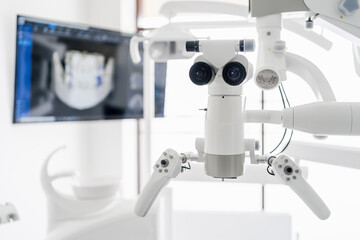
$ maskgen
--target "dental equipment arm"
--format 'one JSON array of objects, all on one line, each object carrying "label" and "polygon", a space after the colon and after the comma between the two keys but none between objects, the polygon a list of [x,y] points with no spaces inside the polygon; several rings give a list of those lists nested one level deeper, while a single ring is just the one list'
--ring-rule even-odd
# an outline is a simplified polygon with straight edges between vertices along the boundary
[{"label": "dental equipment arm", "polygon": [[330,211],[324,202],[303,177],[302,175],[302,171],[297,164],[285,155],[280,155],[273,160],[271,164],[273,170],[275,175],[279,179],[285,184],[289,186],[304,202],[313,212],[319,219],[323,220],[327,219],[330,215]]}]

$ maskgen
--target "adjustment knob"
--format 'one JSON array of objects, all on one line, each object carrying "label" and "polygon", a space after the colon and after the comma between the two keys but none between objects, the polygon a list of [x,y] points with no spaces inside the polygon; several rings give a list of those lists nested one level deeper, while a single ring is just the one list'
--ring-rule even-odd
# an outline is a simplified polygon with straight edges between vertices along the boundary
[{"label": "adjustment knob", "polygon": [[167,167],[169,163],[169,161],[165,159],[164,159],[160,161],[162,167]]}]

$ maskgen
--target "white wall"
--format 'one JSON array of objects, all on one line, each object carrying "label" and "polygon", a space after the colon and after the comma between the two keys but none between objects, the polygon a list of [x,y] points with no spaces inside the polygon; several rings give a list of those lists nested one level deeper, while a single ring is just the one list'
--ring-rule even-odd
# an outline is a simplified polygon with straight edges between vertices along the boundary
[{"label": "white wall", "polygon": [[[109,174],[120,177],[122,171],[120,159],[124,153],[129,157],[135,157],[134,151],[135,143],[135,125],[133,121],[125,121],[123,126],[120,121],[115,121],[86,123],[82,122],[74,123],[57,123],[12,125],[12,106],[15,64],[16,22],[16,14],[20,14],[48,19],[87,24],[114,29],[120,29],[120,16],[119,12],[120,0],[110,0],[106,1],[96,0],[10,0],[0,0],[0,28],[1,32],[0,45],[0,139],[0,204],[8,201],[15,204],[22,220],[13,224],[0,225],[0,239],[41,239],[45,236],[46,214],[46,200],[40,185],[39,174],[42,163],[47,155],[55,148],[64,144],[68,146],[67,154],[61,154],[57,164],[50,171],[57,171],[75,166],[89,166],[87,172],[98,176]],[[125,175],[129,178],[128,182],[134,182],[135,166],[131,163]],[[124,137],[128,146],[123,153],[121,144]],[[135,1],[127,1],[133,10]],[[126,131],[125,137],[121,133],[125,125]],[[135,158],[131,162],[136,163]]]}]

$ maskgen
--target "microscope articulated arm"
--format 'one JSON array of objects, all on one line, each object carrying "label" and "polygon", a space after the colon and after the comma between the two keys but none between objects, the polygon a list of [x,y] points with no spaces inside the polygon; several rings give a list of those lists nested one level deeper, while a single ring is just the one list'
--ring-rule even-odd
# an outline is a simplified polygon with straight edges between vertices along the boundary
[{"label": "microscope articulated arm", "polygon": [[282,124],[283,122],[282,115],[283,115],[282,111],[262,110],[247,110],[245,116],[245,122],[250,123],[261,123],[278,124]]},{"label": "microscope articulated arm", "polygon": [[315,64],[304,58],[298,55],[292,53],[286,52],[286,65],[287,71],[291,72],[297,75],[303,79],[311,88],[315,95],[318,101],[337,101],[331,87],[326,78],[319,68]]}]

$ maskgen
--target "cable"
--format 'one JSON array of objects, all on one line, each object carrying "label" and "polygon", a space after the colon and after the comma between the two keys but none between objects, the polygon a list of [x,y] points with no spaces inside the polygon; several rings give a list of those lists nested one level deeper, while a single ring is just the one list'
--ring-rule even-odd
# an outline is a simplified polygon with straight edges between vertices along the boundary
[{"label": "cable", "polygon": [[270,154],[274,152],[275,150],[276,152],[276,150],[282,143],[285,137],[287,132],[287,128],[285,128],[283,135],[280,141],[276,147],[271,151],[270,150]]},{"label": "cable", "polygon": [[181,168],[181,172],[183,172],[187,170],[191,170],[191,166],[189,162],[187,162],[188,166],[182,166]]},{"label": "cable", "polygon": [[[290,143],[292,139],[294,130],[292,129],[289,140],[288,141],[284,148],[276,155],[278,155],[282,153],[286,150]],[[290,106],[290,105],[287,95],[283,86],[281,82],[281,85],[280,85],[285,97],[286,101],[288,105],[289,108]]]},{"label": "cable", "polygon": [[286,150],[290,143],[292,139],[293,135],[293,131],[292,129],[289,141],[287,143],[281,152],[276,155],[278,155],[282,153]]},{"label": "cable", "polygon": [[[287,133],[287,128],[285,128],[283,135],[280,141],[276,147],[271,151],[269,152],[272,153],[278,149],[278,148],[283,142]],[[283,95],[281,87],[279,86],[278,88],[280,93],[284,109],[285,108],[286,108],[285,100],[284,99],[284,95]],[[288,105],[290,105],[288,101],[287,100]],[[282,84],[281,85],[282,87]]]},{"label": "cable", "polygon": [[267,171],[270,175],[275,176],[274,172],[272,171],[274,170],[270,170],[270,166],[267,166]]},{"label": "cable", "polygon": [[284,99],[284,95],[283,95],[281,87],[279,86],[278,88],[280,93],[283,105],[284,108],[286,108],[285,100]]},{"label": "cable", "polygon": [[285,91],[282,83],[280,84],[282,85],[280,85],[283,92],[285,96],[288,106],[289,108],[290,106],[290,105],[287,95]]},{"label": "cable", "polygon": [[[281,83],[279,87],[278,87],[281,97],[284,109],[286,108],[286,104],[287,102],[287,106],[290,107],[291,107],[290,103],[285,90],[282,83]],[[284,148],[278,153],[274,156],[277,156],[285,151],[289,145],[292,139],[294,130],[291,130],[290,138],[289,139]],[[273,153],[283,142],[286,136],[287,132],[287,128],[285,128],[284,133],[279,143],[270,153]],[[275,175],[272,169],[270,169],[271,167],[271,165],[269,161],[270,157],[268,160],[267,173],[273,176]],[[286,101],[286,103],[284,102]]]},{"label": "cable", "polygon": [[[278,88],[281,96],[281,98],[283,105],[284,108],[289,107],[291,107],[290,103],[285,90],[282,83],[281,83]],[[280,141],[275,148],[271,151],[269,152],[271,153],[275,152],[282,144],[283,143],[285,138],[287,134],[287,128],[285,128],[283,135]],[[289,139],[284,148],[278,153],[275,155],[277,156],[285,151],[289,145],[292,139],[293,135],[293,130],[291,130],[290,138]]]},{"label": "cable", "polygon": [[274,156],[270,156],[266,161],[268,165],[266,171],[267,169],[267,173],[273,176],[275,176],[274,171],[271,169],[272,165],[272,161],[277,158]]}]

